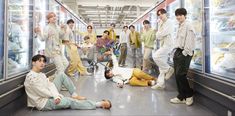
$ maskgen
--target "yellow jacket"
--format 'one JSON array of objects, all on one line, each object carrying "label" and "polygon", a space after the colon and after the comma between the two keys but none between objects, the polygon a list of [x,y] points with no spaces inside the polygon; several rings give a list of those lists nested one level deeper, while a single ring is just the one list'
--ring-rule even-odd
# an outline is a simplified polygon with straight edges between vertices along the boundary
[{"label": "yellow jacket", "polygon": [[116,42],[116,34],[114,30],[112,31],[109,29],[108,28],[109,34],[109,38],[114,41]]},{"label": "yellow jacket", "polygon": [[97,37],[96,33],[92,33],[84,32],[79,32],[79,31],[77,32],[83,36],[83,37],[88,36],[90,37],[90,41],[93,45],[94,44],[97,42]]},{"label": "yellow jacket", "polygon": [[140,36],[139,32],[135,31],[134,32],[130,32],[129,38],[130,44],[135,46],[135,48],[140,48],[141,46]]}]

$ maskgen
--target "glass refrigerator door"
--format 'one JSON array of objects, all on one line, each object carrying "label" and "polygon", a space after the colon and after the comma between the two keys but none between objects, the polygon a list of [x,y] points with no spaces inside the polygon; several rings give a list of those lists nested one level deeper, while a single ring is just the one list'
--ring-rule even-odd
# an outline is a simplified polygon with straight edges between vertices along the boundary
[{"label": "glass refrigerator door", "polygon": [[[46,22],[47,9],[46,6],[47,4],[45,0],[35,0],[34,4],[35,4],[34,22],[34,26],[36,26],[33,28],[40,27],[42,30],[46,25],[47,20]],[[33,55],[40,54],[44,54],[45,46],[45,42],[40,40],[37,35],[34,36],[33,45]]]},{"label": "glass refrigerator door", "polygon": [[32,5],[29,0],[9,0],[8,7],[8,61],[8,68],[8,76],[13,74],[13,75],[29,69],[29,56],[31,51],[29,51],[29,43],[30,45],[29,40],[32,36],[31,30],[32,26],[32,17],[33,9],[29,9]]},{"label": "glass refrigerator door", "polygon": [[196,37],[197,35],[196,42],[196,47],[194,51],[194,55],[192,59],[191,65],[190,67],[195,69],[202,70],[202,62],[203,64],[202,57],[202,34],[203,30],[202,26],[203,24],[202,19],[203,11],[202,13],[203,0],[185,0],[185,8],[186,8],[188,12],[187,16],[187,20],[189,20],[192,24],[193,25],[196,32]]},{"label": "glass refrigerator door", "polygon": [[54,0],[48,0],[48,4],[49,12],[54,12],[56,14],[57,18],[57,24],[59,24],[60,19],[59,18],[60,14],[59,10],[60,12],[60,7],[58,3]]},{"label": "glass refrigerator door", "polygon": [[68,12],[67,11],[62,5],[60,8],[60,15],[59,16],[60,24],[62,24],[66,25]]},{"label": "glass refrigerator door", "polygon": [[[169,19],[171,19],[174,25],[174,29],[173,38],[177,37],[176,36],[178,25],[178,21],[176,19],[175,15],[175,11],[178,7],[179,9],[181,5],[180,4],[180,0],[168,0],[166,1],[168,16],[169,14]],[[167,60],[171,63],[173,63],[173,57],[171,54],[171,57]]]},{"label": "glass refrigerator door", "polygon": [[210,51],[211,57],[210,55],[211,72],[231,79],[235,79],[235,11],[235,1],[233,0],[221,0],[217,1],[213,0],[211,1],[210,2]]},{"label": "glass refrigerator door", "polygon": [[4,53],[4,10],[5,6],[4,8],[5,4],[5,2],[6,1],[2,0],[0,2],[1,9],[0,7],[0,80],[3,79],[3,74],[4,60],[3,61],[4,57],[3,59]]}]

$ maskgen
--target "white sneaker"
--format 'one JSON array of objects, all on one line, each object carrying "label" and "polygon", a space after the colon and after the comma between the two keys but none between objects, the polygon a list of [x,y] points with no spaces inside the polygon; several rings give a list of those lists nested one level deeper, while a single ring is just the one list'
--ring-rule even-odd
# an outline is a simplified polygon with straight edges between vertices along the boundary
[{"label": "white sneaker", "polygon": [[173,75],[174,71],[174,68],[170,67],[167,73],[166,72],[164,79],[165,77],[165,80],[171,79],[169,78]]},{"label": "white sneaker", "polygon": [[186,98],[186,105],[188,105],[189,106],[193,104],[193,97],[188,97],[190,98]]},{"label": "white sneaker", "polygon": [[182,101],[176,97],[172,99],[170,99],[171,104],[172,103],[177,104],[185,104],[186,102],[187,101],[183,100]]},{"label": "white sneaker", "polygon": [[155,85],[150,88],[155,89],[161,90],[165,88],[165,85],[161,86],[157,84]]}]

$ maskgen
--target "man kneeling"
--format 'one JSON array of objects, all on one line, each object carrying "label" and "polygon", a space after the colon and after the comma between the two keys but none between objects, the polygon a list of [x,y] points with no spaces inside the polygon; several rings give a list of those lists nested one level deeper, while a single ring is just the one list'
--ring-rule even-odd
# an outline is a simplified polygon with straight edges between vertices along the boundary
[{"label": "man kneeling", "polygon": [[113,65],[112,69],[105,70],[104,74],[105,78],[111,80],[119,85],[117,86],[121,88],[122,88],[124,84],[126,84],[128,83],[133,86],[153,86],[155,83],[155,79],[157,79],[151,76],[152,75],[147,74],[139,69],[137,68],[126,68],[118,67],[118,63],[115,57],[115,55],[112,55],[112,61]]},{"label": "man kneeling", "polygon": [[[109,109],[111,108],[111,102],[108,100],[103,100],[99,102],[95,102],[90,100],[86,100],[84,97],[78,96],[76,92],[76,88],[73,84],[73,83],[63,72],[59,74],[56,75],[54,80],[51,83],[44,73],[40,72],[45,66],[46,61],[46,57],[43,55],[35,55],[32,59],[32,65],[33,65],[32,69],[27,75],[24,83],[25,89],[27,96],[28,107],[35,107],[39,110],[46,110],[65,109],[69,108],[74,109],[94,109],[98,108]],[[65,97],[59,93],[59,89],[60,90],[62,85],[64,85],[68,90],[71,95],[71,97]]]}]

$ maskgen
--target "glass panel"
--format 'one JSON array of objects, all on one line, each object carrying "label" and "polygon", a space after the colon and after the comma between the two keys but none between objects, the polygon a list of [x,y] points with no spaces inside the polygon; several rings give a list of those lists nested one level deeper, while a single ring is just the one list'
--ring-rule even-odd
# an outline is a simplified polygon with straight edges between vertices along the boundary
[{"label": "glass panel", "polygon": [[202,4],[203,0],[185,0],[185,8],[186,8],[188,12],[187,16],[187,20],[189,20],[192,24],[193,25],[196,32],[197,37],[196,42],[196,47],[194,51],[194,55],[192,59],[191,66],[191,68],[193,68],[197,69],[202,70],[202,59],[203,61],[202,56],[202,25],[203,25],[202,18],[203,13],[202,10]]},{"label": "glass panel", "polygon": [[3,66],[4,61],[3,63],[4,59],[3,61],[4,57],[3,59],[4,53],[4,7],[5,3],[4,2],[6,1],[2,0],[0,2],[0,7],[1,5],[0,10],[0,79],[3,79],[3,70],[4,64]]},{"label": "glass panel", "polygon": [[[54,12],[55,13],[57,17],[60,16],[60,12],[58,11],[60,11],[60,7],[58,3],[53,0],[48,0],[49,4],[48,2],[49,11],[47,12]],[[58,17],[57,20],[57,24],[59,24],[59,19]]]},{"label": "glass panel", "polygon": [[60,8],[60,15],[59,16],[60,24],[64,24],[65,25],[68,19],[67,18],[68,13],[66,9],[62,6]]},{"label": "glass panel", "polygon": [[[166,2],[168,15],[169,15],[169,19],[171,19],[174,25],[174,31],[173,38],[177,37],[176,36],[177,31],[178,27],[178,21],[176,19],[175,14],[175,10],[178,8],[180,8],[180,1],[178,0],[170,0]],[[173,63],[173,56],[172,56],[167,60],[172,63]]]},{"label": "glass panel", "polygon": [[[44,0],[35,0],[35,11],[34,26],[37,27],[41,27],[42,30],[43,32],[43,28],[42,27],[46,27],[45,26],[47,21],[46,20],[47,11],[46,6],[46,1]],[[45,42],[41,41],[38,37],[37,35],[34,36],[33,45],[33,55],[40,54],[44,54],[45,46]]]},{"label": "glass panel", "polygon": [[214,0],[210,1],[210,32],[210,45],[211,57],[210,61],[211,67],[211,72],[214,73],[225,76],[231,79],[235,79],[235,11],[235,1],[233,0],[227,0],[213,1]]},{"label": "glass panel", "polygon": [[9,9],[8,14],[9,18],[8,19],[8,75],[15,74],[16,74],[25,70],[29,69],[29,54],[30,56],[29,45],[29,38],[32,38],[32,31],[30,31],[32,27],[32,9],[28,9],[31,8],[32,4],[29,3],[29,0],[9,0],[8,9]]}]

